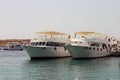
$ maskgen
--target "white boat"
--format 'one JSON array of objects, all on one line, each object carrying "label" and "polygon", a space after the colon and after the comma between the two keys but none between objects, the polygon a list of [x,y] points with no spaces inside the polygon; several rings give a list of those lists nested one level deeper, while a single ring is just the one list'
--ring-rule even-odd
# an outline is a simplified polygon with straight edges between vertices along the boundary
[{"label": "white boat", "polygon": [[17,51],[22,51],[23,49],[22,44],[18,43],[9,43],[6,48],[2,49],[5,50]]},{"label": "white boat", "polygon": [[105,35],[93,32],[76,32],[74,38],[71,39],[71,42],[68,46],[67,44],[67,49],[68,49],[70,53],[73,58],[94,58],[107,56],[111,54],[110,51],[112,50],[110,49],[111,45],[109,41],[108,42],[108,37]]},{"label": "white boat", "polygon": [[50,58],[65,57],[69,57],[71,56],[69,52],[66,48],[65,46],[70,43],[69,35],[66,35],[68,34],[52,31],[49,31],[45,32],[37,32],[37,34],[38,36],[32,40],[31,39],[30,45],[26,46],[23,46],[23,47],[28,53],[31,58]]}]

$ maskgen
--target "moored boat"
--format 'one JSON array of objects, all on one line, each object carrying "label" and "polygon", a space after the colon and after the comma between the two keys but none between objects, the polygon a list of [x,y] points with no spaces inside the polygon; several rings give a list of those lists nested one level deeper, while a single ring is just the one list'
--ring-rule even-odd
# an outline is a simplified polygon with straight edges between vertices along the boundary
[{"label": "moored boat", "polygon": [[35,38],[31,40],[30,45],[24,46],[23,47],[28,53],[31,58],[50,58],[65,57],[69,57],[71,56],[69,52],[66,48],[65,46],[70,43],[69,35],[64,33],[52,31],[48,31],[44,32],[37,32],[37,35],[39,35]]},{"label": "moored boat", "polygon": [[67,44],[67,49],[68,49],[70,53],[73,58],[93,58],[102,57],[109,56],[111,53],[111,45],[109,41],[108,40],[108,36],[106,36],[106,35],[93,32],[76,32],[74,36],[75,37],[71,39],[71,42],[68,46]]}]

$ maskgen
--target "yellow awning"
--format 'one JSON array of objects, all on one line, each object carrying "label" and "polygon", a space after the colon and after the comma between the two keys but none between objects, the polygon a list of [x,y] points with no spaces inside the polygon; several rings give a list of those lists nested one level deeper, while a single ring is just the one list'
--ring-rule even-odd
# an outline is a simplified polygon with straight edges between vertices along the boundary
[{"label": "yellow awning", "polygon": [[45,31],[43,32],[37,32],[35,33],[40,34],[51,35],[67,35],[69,34],[59,32],[53,31]]},{"label": "yellow awning", "polygon": [[84,35],[93,35],[93,34],[101,36],[107,36],[104,34],[102,34],[94,32],[75,32],[75,34]]},{"label": "yellow awning", "polygon": [[87,35],[94,34],[94,32],[75,32],[76,34]]}]

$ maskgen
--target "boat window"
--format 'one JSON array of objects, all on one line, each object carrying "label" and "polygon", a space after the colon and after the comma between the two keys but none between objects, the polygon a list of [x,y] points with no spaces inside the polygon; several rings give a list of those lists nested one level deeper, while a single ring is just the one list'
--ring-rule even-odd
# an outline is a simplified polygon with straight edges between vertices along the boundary
[{"label": "boat window", "polygon": [[95,48],[92,49],[95,50]]},{"label": "boat window", "polygon": [[85,39],[87,37],[84,36],[82,36],[80,37]]},{"label": "boat window", "polygon": [[91,43],[90,46],[100,47],[99,46],[99,44],[97,43]]},{"label": "boat window", "polygon": [[107,48],[106,44],[102,44],[102,48],[104,49],[108,49]]},{"label": "boat window", "polygon": [[35,41],[34,44],[35,46]]},{"label": "boat window", "polygon": [[97,48],[97,51],[99,51],[99,48]]},{"label": "boat window", "polygon": [[39,42],[39,45],[43,44],[41,43],[43,42]]},{"label": "boat window", "polygon": [[82,43],[81,41],[80,43]]},{"label": "boat window", "polygon": [[35,43],[33,41],[32,45],[34,46]]},{"label": "boat window", "polygon": [[73,42],[76,44],[77,44],[77,41]]},{"label": "boat window", "polygon": [[111,48],[110,45],[111,44],[108,44],[109,50]]},{"label": "boat window", "polygon": [[45,43],[44,41],[42,45],[45,45]]},{"label": "boat window", "polygon": [[16,47],[20,47],[22,45],[16,45]]},{"label": "boat window", "polygon": [[89,50],[91,50],[91,47],[89,47]]},{"label": "boat window", "polygon": [[55,47],[54,49],[56,50],[58,48]]},{"label": "boat window", "polygon": [[36,47],[37,46],[37,42],[35,42]]},{"label": "boat window", "polygon": [[36,45],[40,44],[38,43],[40,42],[36,42]]},{"label": "boat window", "polygon": [[88,47],[85,47],[85,49],[88,49]]},{"label": "boat window", "polygon": [[31,45],[33,45],[33,42],[31,42]]},{"label": "boat window", "polygon": [[46,46],[64,46],[66,44],[64,43],[53,42],[48,42],[47,41]]}]

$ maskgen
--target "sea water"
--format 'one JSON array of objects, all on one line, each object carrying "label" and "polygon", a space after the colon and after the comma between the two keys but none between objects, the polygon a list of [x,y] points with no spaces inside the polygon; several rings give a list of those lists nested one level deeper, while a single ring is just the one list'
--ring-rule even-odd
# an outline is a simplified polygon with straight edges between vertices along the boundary
[{"label": "sea water", "polygon": [[24,51],[0,51],[0,80],[120,80],[120,57],[109,57],[93,59],[77,59],[67,58],[49,59],[39,59],[31,60],[28,54]]}]

